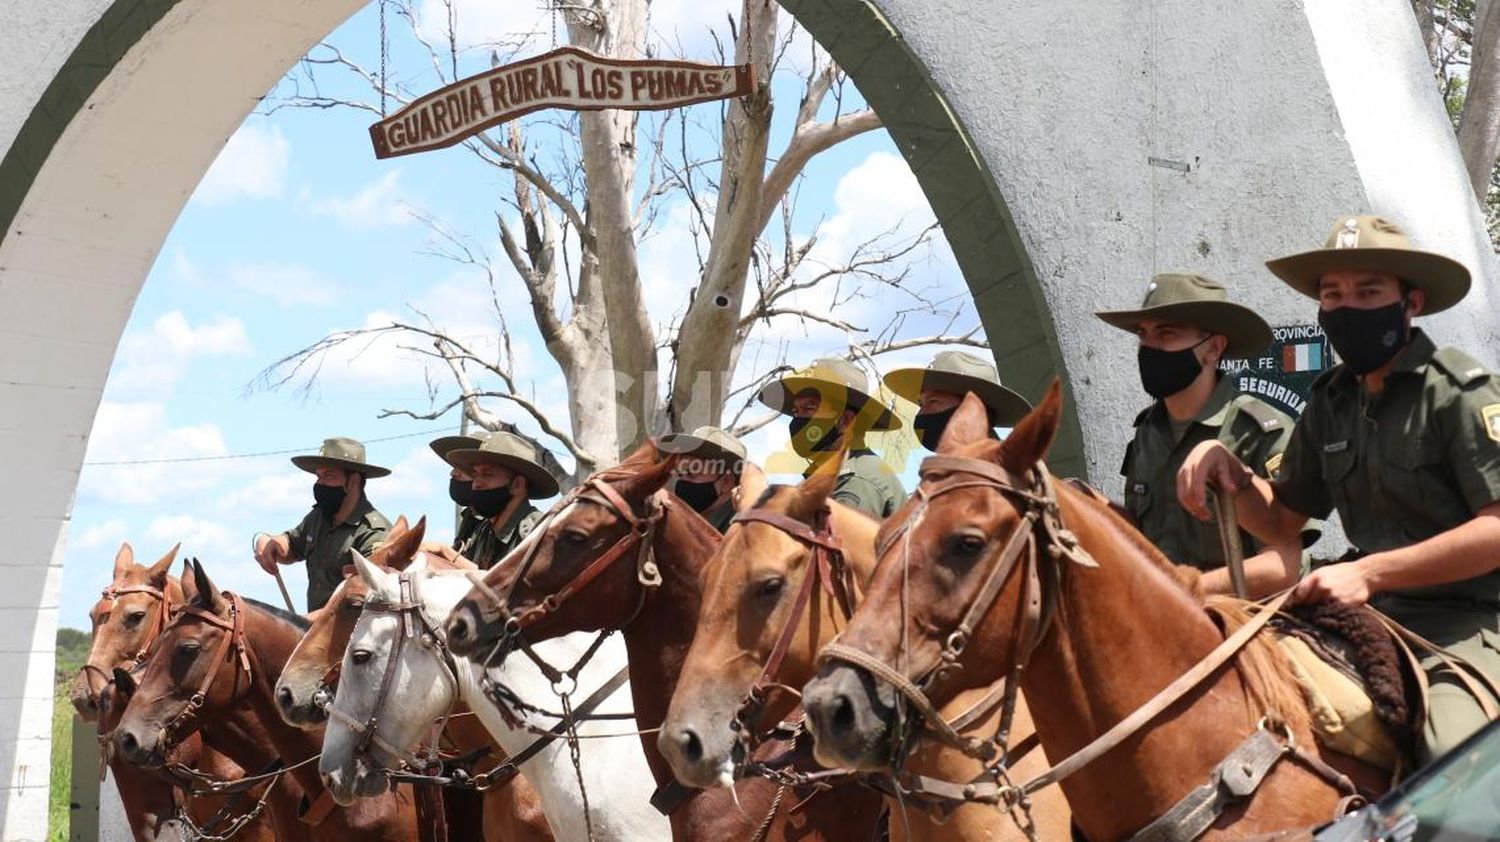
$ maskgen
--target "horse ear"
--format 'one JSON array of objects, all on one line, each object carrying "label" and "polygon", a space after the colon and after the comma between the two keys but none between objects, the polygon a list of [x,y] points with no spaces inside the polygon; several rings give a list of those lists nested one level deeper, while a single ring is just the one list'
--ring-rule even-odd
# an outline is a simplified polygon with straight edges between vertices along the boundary
[{"label": "horse ear", "polygon": [[420,548],[423,536],[423,531],[410,529],[406,529],[396,536],[393,529],[379,549],[372,553],[372,560],[380,566],[397,570],[404,570],[411,562]]},{"label": "horse ear", "polygon": [[170,568],[180,548],[180,543],[175,545],[147,571],[148,582],[153,586],[161,590],[165,587]]},{"label": "horse ear", "polygon": [[968,392],[954,413],[940,439],[938,453],[951,453],[970,443],[987,438],[991,430],[988,411],[981,400],[972,392]]},{"label": "horse ear", "polygon": [[[217,590],[209,578],[201,563],[196,557],[191,560],[192,574],[191,578],[195,594],[191,598],[192,602],[215,613],[222,613],[225,609],[225,602],[222,596]],[[185,596],[187,591],[187,580],[184,584]]]},{"label": "horse ear", "polygon": [[757,465],[745,459],[742,463],[742,471],[739,483],[733,493],[736,511],[745,511],[755,506],[768,487],[768,480],[763,470]]},{"label": "horse ear", "polygon": [[813,471],[796,489],[787,510],[787,515],[810,525],[826,504],[835,487],[847,453],[846,448],[840,448],[837,453],[817,464]]},{"label": "horse ear", "polygon": [[122,668],[116,667],[113,671],[113,679],[116,686],[124,695],[129,696],[133,695],[136,691],[137,687],[136,683],[132,675]]},{"label": "horse ear", "polygon": [[617,467],[630,470],[630,476],[620,479],[620,484],[626,492],[626,496],[643,498],[664,487],[673,474],[680,455],[673,453],[664,453],[653,439],[649,438]]},{"label": "horse ear", "polygon": [[123,542],[115,558],[113,573],[113,579],[117,580],[123,578],[129,571],[134,564],[133,547],[127,542]]},{"label": "horse ear", "polygon": [[1017,473],[1023,473],[1041,461],[1053,442],[1061,420],[1062,400],[1060,380],[1055,377],[1046,395],[1038,405],[1019,422],[1002,444],[999,459],[1003,466]]},{"label": "horse ear", "polygon": [[391,590],[388,586],[389,575],[374,563],[366,559],[364,555],[357,550],[351,549],[351,555],[359,576],[373,594],[387,596]]}]

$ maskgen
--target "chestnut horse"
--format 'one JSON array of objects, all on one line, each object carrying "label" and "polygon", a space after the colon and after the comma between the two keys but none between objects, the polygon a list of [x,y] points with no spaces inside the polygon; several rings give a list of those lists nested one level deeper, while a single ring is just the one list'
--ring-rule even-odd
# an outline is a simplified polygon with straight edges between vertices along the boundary
[{"label": "chestnut horse", "polygon": [[[681,781],[692,786],[707,786],[733,770],[741,742],[732,724],[748,713],[746,700],[757,683],[769,689],[759,721],[745,724],[758,734],[791,715],[798,701],[794,693],[776,693],[777,688],[799,687],[815,675],[815,653],[845,627],[837,588],[843,586],[856,606],[861,589],[874,574],[877,520],[829,498],[843,460],[827,459],[799,487],[770,486],[760,469],[747,464],[741,480],[737,507],[742,520],[730,526],[718,551],[703,570],[706,591],[698,627],[658,742]],[[1025,834],[1011,819],[987,804],[962,804],[949,815],[933,817],[921,807],[888,797],[892,839],[933,840],[1022,839]],[[952,748],[933,741],[922,745],[907,769],[934,778],[965,783],[979,773],[979,764]],[[1041,793],[1032,807],[1041,839],[1066,839],[1069,834],[1069,809],[1059,791]],[[950,719],[961,716],[990,695],[987,690],[962,695],[945,711]],[[1046,769],[1046,759],[1039,750],[1021,759],[1013,773],[1026,776]],[[1034,730],[1024,706],[1017,711],[1013,733],[1024,738]],[[968,731],[994,730],[998,708],[976,721]],[[818,540],[840,548],[841,560],[814,548]],[[853,581],[830,582],[825,577],[839,578],[845,569]]]},{"label": "chestnut horse", "polygon": [[[346,577],[323,608],[310,614],[310,628],[293,650],[276,685],[276,702],[285,721],[300,728],[327,722],[325,693],[329,700],[336,689],[338,668],[370,590],[363,580],[346,569]],[[444,793],[451,839],[483,838],[492,842],[539,842],[553,837],[535,790],[525,778],[518,776],[503,786],[492,788],[482,794],[482,815],[468,827],[452,805],[476,794],[453,790]],[[399,516],[383,544],[372,553],[371,562],[387,569],[404,570],[417,558],[425,533],[425,516],[408,530],[405,519]],[[462,756],[488,747],[489,751],[480,763],[493,764],[503,758],[489,733],[475,717],[461,709],[448,720],[447,732],[457,753]],[[428,570],[458,569],[456,565],[422,552]]]},{"label": "chestnut horse", "polygon": [[184,603],[160,634],[112,739],[115,752],[125,761],[148,768],[161,768],[176,745],[189,734],[198,733],[246,769],[258,773],[280,760],[285,767],[269,793],[276,839],[379,840],[386,842],[415,838],[415,817],[410,790],[405,787],[347,809],[334,808],[314,768],[322,738],[321,729],[306,732],[283,722],[272,699],[272,687],[289,654],[307,626],[304,618],[235,595],[217,591],[196,559],[182,584]]},{"label": "chestnut horse", "polygon": [[[90,612],[92,631],[90,652],[71,690],[69,699],[83,720],[96,722],[102,744],[107,739],[128,701],[128,695],[114,685],[113,670],[133,667],[144,659],[173,606],[182,604],[181,586],[169,573],[179,547],[175,546],[150,568],[135,563],[132,546],[124,542],[116,555],[113,579]],[[180,799],[189,819],[199,826],[215,823],[207,832],[222,831],[242,804],[247,810],[254,803],[225,796],[188,797],[162,775],[127,764],[106,752],[108,764],[135,839],[146,840],[166,837],[168,824],[177,818]],[[224,781],[241,777],[244,771],[233,761],[207,747],[196,735],[180,744],[173,759]],[[235,837],[250,840],[271,840],[269,817],[262,815],[250,821]],[[221,812],[232,799],[236,802],[221,816]]]},{"label": "chestnut horse", "polygon": [[[701,571],[719,543],[719,533],[692,509],[663,490],[675,466],[649,441],[617,467],[597,473],[556,505],[545,521],[452,610],[447,626],[450,649],[483,663],[500,640],[507,623],[514,616],[528,642],[584,630],[620,629],[626,641],[636,718],[646,759],[660,788],[674,783],[671,768],[657,747],[654,731],[663,720],[697,624],[701,595]],[[871,838],[881,808],[878,796],[865,792],[842,798],[817,797],[794,810],[795,797],[777,798],[778,787],[767,779],[746,778],[728,787],[694,791],[670,814],[674,840]],[[504,605],[496,605],[495,594],[506,594]]]},{"label": "chestnut horse", "polygon": [[[985,439],[988,424],[983,405],[971,393],[956,412],[935,455],[924,461],[919,492],[882,526],[880,563],[858,610],[838,645],[826,647],[820,676],[805,686],[804,702],[821,760],[862,769],[886,768],[908,725],[897,709],[945,702],[959,691],[1017,675],[1048,756],[1067,759],[1103,735],[1107,740],[1052,774],[1021,786],[1028,791],[1060,776],[1078,828],[1091,840],[1120,839],[1140,831],[1208,782],[1223,760],[1244,747],[1270,746],[1252,762],[1219,768],[1225,778],[1270,769],[1247,799],[1232,800],[1201,838],[1226,839],[1318,824],[1333,817],[1349,787],[1336,785],[1338,770],[1377,791],[1383,782],[1373,769],[1317,747],[1303,700],[1265,634],[1236,651],[1210,615],[1176,578],[1169,562],[1109,507],[1049,477],[1041,463],[1062,417],[1057,383],[1003,443]],[[1136,728],[1106,733],[1194,669],[1216,652],[1238,651],[1229,665],[1210,672],[1171,705]]]}]

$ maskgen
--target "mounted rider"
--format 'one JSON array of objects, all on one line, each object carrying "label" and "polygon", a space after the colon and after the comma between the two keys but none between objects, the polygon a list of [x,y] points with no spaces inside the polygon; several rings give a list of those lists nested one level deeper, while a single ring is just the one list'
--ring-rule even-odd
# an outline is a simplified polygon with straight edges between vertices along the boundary
[{"label": "mounted rider", "polygon": [[1030,402],[1020,394],[1002,384],[995,365],[990,361],[966,352],[946,351],[937,353],[926,368],[902,368],[891,371],[883,377],[883,383],[893,393],[915,404],[919,410],[912,422],[913,429],[925,450],[936,452],[943,433],[966,393],[973,392],[986,406],[991,427],[1012,427],[1033,409]]},{"label": "mounted rider", "polygon": [[365,481],[389,475],[390,470],[367,463],[365,445],[351,438],[333,437],[324,440],[318,454],[293,456],[290,461],[297,467],[318,477],[313,487],[314,505],[300,523],[278,535],[259,535],[254,550],[256,561],[269,573],[275,573],[275,565],[307,560],[307,611],[320,609],[343,580],[343,567],[352,563],[351,549],[368,556],[385,537],[392,524],[369,502],[365,492]]},{"label": "mounted rider", "polygon": [[848,451],[831,497],[881,520],[890,515],[907,497],[897,475],[865,443],[866,432],[899,430],[902,422],[891,410],[867,392],[867,376],[851,362],[837,358],[821,358],[762,389],[759,398],[762,403],[791,418],[788,427],[793,451],[810,462],[803,475],[811,475],[818,465],[846,447]]},{"label": "mounted rider", "polygon": [[726,531],[735,513],[733,493],[738,486],[747,451],[740,440],[721,428],[702,425],[690,434],[678,433],[663,435],[658,440],[658,445],[663,451],[680,455],[673,479],[667,485],[668,490],[693,508],[721,533]]},{"label": "mounted rider", "polygon": [[[1371,604],[1416,633],[1458,655],[1491,679],[1500,677],[1500,378],[1460,349],[1437,346],[1411,319],[1451,308],[1469,292],[1469,270],[1449,257],[1415,249],[1400,227],[1378,216],[1350,216],[1338,218],[1324,248],[1269,261],[1266,266],[1289,287],[1319,302],[1318,320],[1343,362],[1314,381],[1308,403],[1291,436],[1277,477],[1268,483],[1219,442],[1200,443],[1184,462],[1178,482],[1182,505],[1203,518],[1204,489],[1210,484],[1234,494],[1241,525],[1270,541],[1290,541],[1308,517],[1323,517],[1336,508],[1354,549],[1340,562],[1318,568],[1298,585],[1293,601]],[[1423,659],[1431,681],[1428,715],[1418,758],[1425,762],[1453,747],[1490,718],[1478,696],[1494,696],[1476,686],[1472,694],[1460,678],[1431,655]]]},{"label": "mounted rider", "polygon": [[472,476],[471,508],[481,521],[458,550],[481,569],[488,569],[503,558],[528,534],[543,515],[529,501],[555,496],[559,490],[558,480],[544,465],[537,446],[519,435],[497,430],[477,447],[459,448],[448,451],[444,459],[453,467]]},{"label": "mounted rider", "polygon": [[[1125,509],[1139,530],[1172,561],[1205,571],[1202,583],[1206,593],[1233,593],[1218,525],[1195,520],[1176,500],[1176,475],[1186,455],[1201,442],[1217,440],[1262,477],[1273,476],[1294,424],[1290,417],[1257,398],[1239,391],[1236,378],[1219,370],[1221,359],[1245,359],[1260,355],[1272,340],[1271,328],[1256,312],[1230,300],[1223,284],[1200,275],[1169,273],[1152,277],[1140,308],[1096,312],[1101,321],[1138,336],[1138,367],[1142,387],[1155,401],[1136,416],[1134,439],[1128,444],[1120,472],[1125,478]],[[1251,597],[1274,593],[1294,583],[1303,571],[1303,547],[1317,540],[1316,527],[1290,541],[1263,546],[1243,563]],[[1245,548],[1259,547],[1251,535],[1241,533]]]},{"label": "mounted rider", "polygon": [[475,531],[485,521],[472,508],[473,477],[464,470],[449,463],[447,457],[450,452],[461,449],[478,449],[490,436],[490,431],[481,430],[453,436],[443,436],[428,443],[431,450],[451,468],[448,493],[451,501],[459,507],[458,523],[451,549],[457,551],[468,542]]}]

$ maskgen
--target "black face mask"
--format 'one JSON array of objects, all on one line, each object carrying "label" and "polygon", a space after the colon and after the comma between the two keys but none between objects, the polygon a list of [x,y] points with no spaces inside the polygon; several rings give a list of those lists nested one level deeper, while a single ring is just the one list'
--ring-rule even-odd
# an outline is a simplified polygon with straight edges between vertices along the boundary
[{"label": "black face mask", "polygon": [[491,518],[501,513],[511,501],[512,494],[508,485],[496,488],[484,489],[472,489],[469,506],[483,518]]},{"label": "black face mask", "polygon": [[913,420],[913,428],[916,432],[923,447],[930,451],[937,452],[942,436],[958,407],[956,406],[948,409],[936,412],[917,414]]},{"label": "black face mask", "polygon": [[1138,364],[1142,386],[1148,394],[1157,399],[1162,399],[1180,392],[1191,384],[1202,370],[1202,364],[1193,351],[1209,339],[1211,334],[1189,348],[1176,351],[1167,351],[1143,345],[1138,348]]},{"label": "black face mask", "polygon": [[1389,361],[1406,345],[1409,337],[1409,327],[1405,317],[1406,301],[1404,297],[1401,301],[1382,307],[1367,309],[1344,307],[1319,312],[1318,321],[1339,356],[1350,371],[1358,376],[1376,370]]},{"label": "black face mask", "polygon": [[451,500],[456,504],[460,506],[469,506],[471,503],[471,497],[473,492],[472,485],[472,481],[467,481],[454,478],[450,478],[449,488],[448,492]]},{"label": "black face mask", "polygon": [[799,455],[805,458],[811,458],[814,453],[833,450],[840,436],[835,418],[799,418],[793,417],[788,426],[793,450]]},{"label": "black face mask", "polygon": [[701,482],[695,482],[678,479],[673,488],[673,493],[696,511],[700,513],[704,512],[718,500],[719,496],[715,481]]},{"label": "black face mask", "polygon": [[313,487],[313,494],[315,502],[315,507],[331,518],[336,514],[342,505],[347,495],[346,490],[341,486],[332,486],[319,483],[315,483]]}]

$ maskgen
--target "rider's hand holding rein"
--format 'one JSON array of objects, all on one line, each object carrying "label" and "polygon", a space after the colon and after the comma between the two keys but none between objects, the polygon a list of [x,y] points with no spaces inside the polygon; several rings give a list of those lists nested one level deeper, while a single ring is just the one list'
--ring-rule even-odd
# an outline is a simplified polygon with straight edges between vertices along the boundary
[{"label": "rider's hand holding rein", "polygon": [[1275,499],[1272,483],[1258,476],[1220,442],[1215,440],[1203,442],[1193,448],[1186,457],[1177,475],[1177,492],[1179,502],[1184,509],[1201,520],[1210,520],[1212,516],[1206,493],[1210,487],[1233,497],[1240,526],[1262,541],[1272,544],[1296,540],[1308,517],[1283,505]]}]

